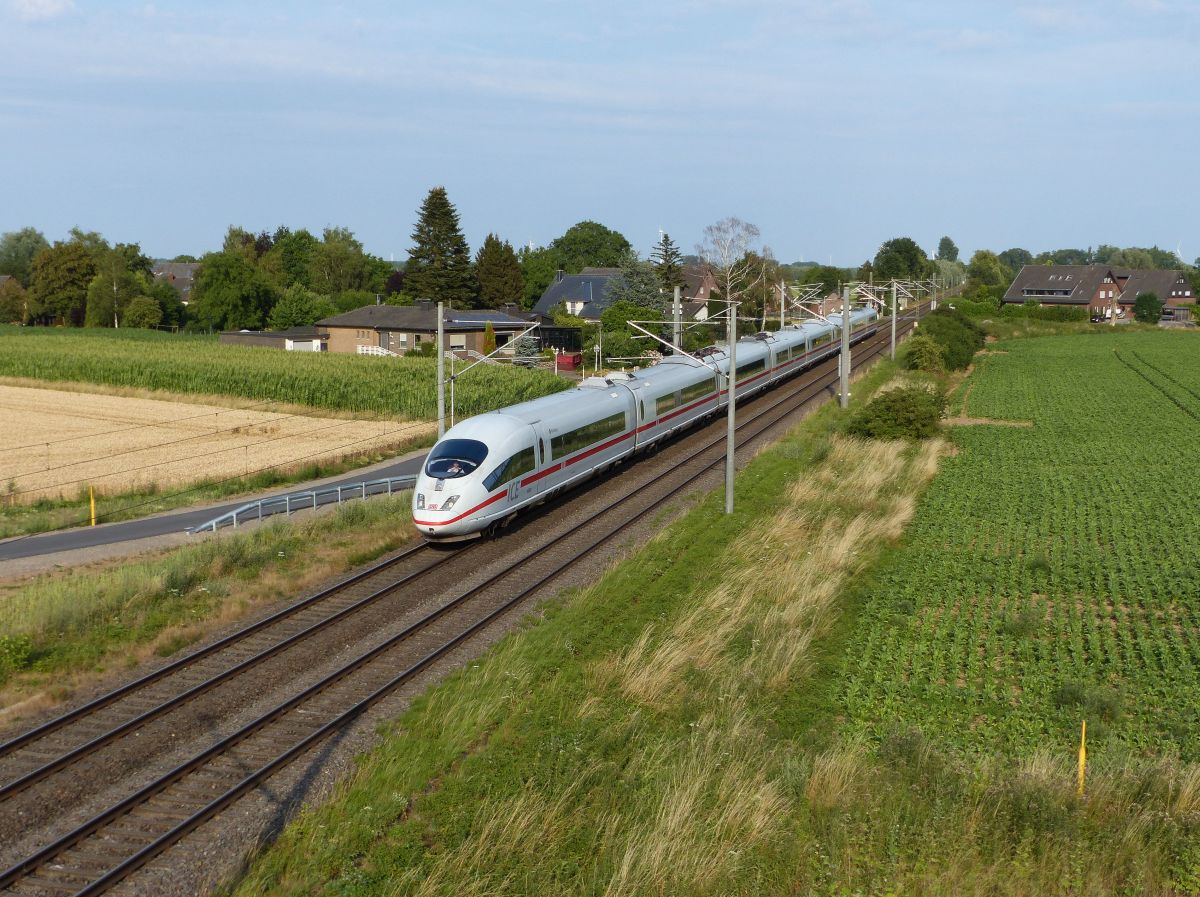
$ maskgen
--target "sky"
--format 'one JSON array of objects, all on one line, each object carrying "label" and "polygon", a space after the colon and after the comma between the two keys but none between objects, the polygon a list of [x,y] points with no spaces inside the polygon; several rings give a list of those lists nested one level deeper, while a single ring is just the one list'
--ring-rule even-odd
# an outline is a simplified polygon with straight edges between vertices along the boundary
[{"label": "sky", "polygon": [[963,250],[1157,244],[1191,260],[1200,255],[1195,198],[1200,194],[1200,0],[1095,0],[1091,2],[970,0],[728,0],[441,2],[121,2],[117,0],[0,0],[0,232],[31,225],[58,240],[75,224],[160,257],[218,249],[229,224],[249,229],[350,227],[371,253],[404,259],[419,206],[431,186],[445,185],[473,250],[490,231],[515,244],[546,244],[579,220],[593,219],[622,232],[644,256],[664,229],[686,253],[701,239],[704,227],[731,215],[753,223],[778,259],[860,264],[887,238],[909,235],[932,253],[944,233]]}]

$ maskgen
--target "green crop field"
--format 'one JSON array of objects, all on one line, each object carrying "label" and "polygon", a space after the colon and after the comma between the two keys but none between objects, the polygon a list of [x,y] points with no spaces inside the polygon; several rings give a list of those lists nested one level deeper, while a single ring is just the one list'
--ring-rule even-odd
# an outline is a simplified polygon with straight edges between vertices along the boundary
[{"label": "green crop field", "polygon": [[1110,751],[1200,759],[1200,488],[1196,462],[1200,443],[1200,338],[1193,334],[1153,332],[1014,340],[993,345],[1000,353],[980,357],[966,392],[964,415],[1033,422],[1030,428],[983,425],[956,429],[957,456],[947,460],[911,526],[908,547],[885,572],[850,640],[840,693],[846,711],[856,726],[877,733],[900,720],[969,750],[1023,754],[1042,744],[1072,744],[1085,717],[1094,743]]},{"label": "green crop field", "polygon": [[[214,337],[131,330],[68,330],[0,326],[0,376],[87,383],[192,394],[221,395],[407,418],[430,418],[436,415],[434,358],[391,358],[290,352],[219,344]],[[569,384],[549,373],[481,364],[457,382],[456,407],[462,417],[565,389]]]}]

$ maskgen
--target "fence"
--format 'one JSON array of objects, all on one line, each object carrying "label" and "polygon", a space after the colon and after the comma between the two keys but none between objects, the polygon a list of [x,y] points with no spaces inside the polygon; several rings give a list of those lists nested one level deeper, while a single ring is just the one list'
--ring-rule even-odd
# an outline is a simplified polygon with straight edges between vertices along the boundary
[{"label": "fence", "polygon": [[245,504],[188,530],[190,535],[206,531],[216,532],[220,528],[227,526],[237,527],[241,523],[258,520],[277,514],[316,508],[324,505],[385,494],[389,495],[415,485],[416,475],[409,475],[340,485],[270,497]]}]

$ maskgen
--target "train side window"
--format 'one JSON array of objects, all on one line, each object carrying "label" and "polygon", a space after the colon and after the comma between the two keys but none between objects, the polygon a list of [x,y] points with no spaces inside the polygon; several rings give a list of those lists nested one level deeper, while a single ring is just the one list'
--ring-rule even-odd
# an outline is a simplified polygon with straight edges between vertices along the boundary
[{"label": "train side window", "polygon": [[680,394],[681,398],[681,404],[686,404],[700,398],[716,392],[715,378],[709,378],[690,385],[682,389]]},{"label": "train side window", "polygon": [[677,406],[677,393],[670,393],[658,398],[656,404],[656,412],[660,416],[670,411]]},{"label": "train side window", "polygon": [[737,366],[737,381],[741,382],[765,369],[765,359],[758,360]]},{"label": "train side window", "polygon": [[517,477],[535,470],[535,448],[531,445],[515,454],[500,465],[484,480],[484,487],[490,491],[509,482]]},{"label": "train side window", "polygon": [[627,426],[625,412],[620,412],[571,431],[552,437],[551,442],[555,457],[562,457],[589,446],[604,439],[624,432]]}]

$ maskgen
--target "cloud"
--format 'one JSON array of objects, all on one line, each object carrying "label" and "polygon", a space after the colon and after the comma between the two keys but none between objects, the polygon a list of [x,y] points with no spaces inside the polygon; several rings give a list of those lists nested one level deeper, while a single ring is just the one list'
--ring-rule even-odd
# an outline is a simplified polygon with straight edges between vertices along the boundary
[{"label": "cloud", "polygon": [[74,9],[74,0],[9,0],[9,7],[17,17],[25,21],[36,21],[53,19],[63,16]]}]

